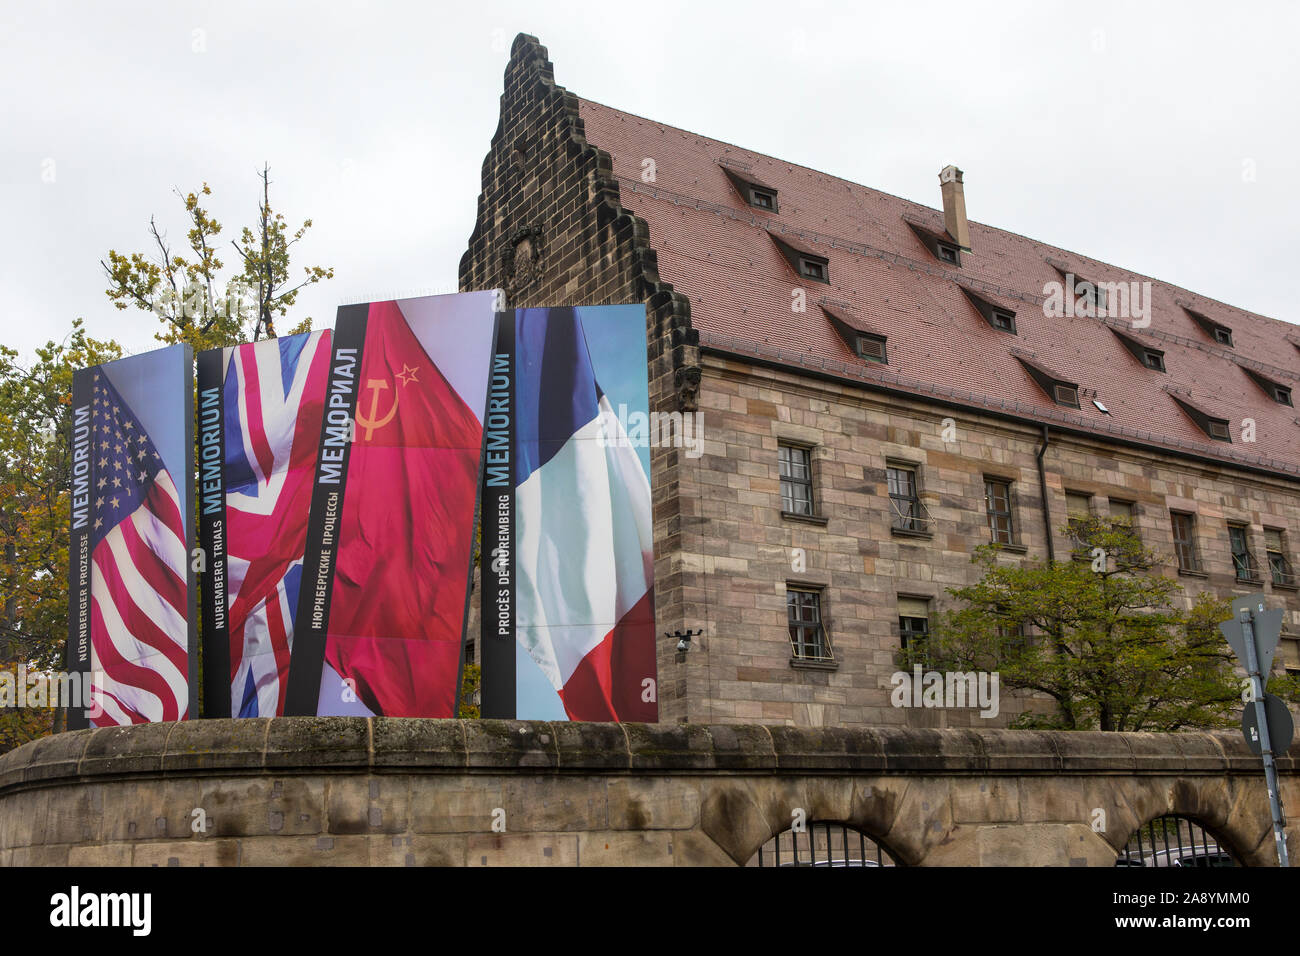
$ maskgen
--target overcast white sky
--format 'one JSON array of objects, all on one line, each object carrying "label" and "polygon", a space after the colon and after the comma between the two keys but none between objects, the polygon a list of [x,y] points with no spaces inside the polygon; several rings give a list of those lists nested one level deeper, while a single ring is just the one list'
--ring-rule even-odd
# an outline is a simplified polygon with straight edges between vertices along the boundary
[{"label": "overcast white sky", "polygon": [[950,162],[963,167],[970,218],[1115,263],[1276,318],[1300,321],[1295,285],[1300,249],[1296,91],[1300,88],[1300,4],[1224,3],[744,3],[470,3],[3,1],[0,10],[0,341],[24,351],[65,334],[74,316],[135,352],[153,347],[154,317],[112,308],[98,262],[109,250],[144,251],[151,213],[184,245],[183,209],[170,191],[211,184],[211,208],[231,240],[256,212],[258,167],[271,164],[274,202],[292,221],[315,221],[296,263],[331,265],[337,277],[301,298],[299,313],[331,325],[337,303],[455,290],[458,262],[473,226],[482,162],[497,123],[502,74],[515,33],[534,33],[548,47],[558,81],[578,95],[938,207],[938,169]]}]

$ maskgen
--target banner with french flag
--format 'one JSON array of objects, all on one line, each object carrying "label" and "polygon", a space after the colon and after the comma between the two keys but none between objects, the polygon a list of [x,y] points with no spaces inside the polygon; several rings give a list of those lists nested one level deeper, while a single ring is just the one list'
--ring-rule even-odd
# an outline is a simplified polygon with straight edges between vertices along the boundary
[{"label": "banner with french flag", "polygon": [[483,716],[490,717],[650,722],[657,720],[657,684],[654,615],[652,519],[648,449],[635,447],[621,426],[629,411],[648,413],[644,306],[524,308],[499,317],[489,395],[483,490]]}]

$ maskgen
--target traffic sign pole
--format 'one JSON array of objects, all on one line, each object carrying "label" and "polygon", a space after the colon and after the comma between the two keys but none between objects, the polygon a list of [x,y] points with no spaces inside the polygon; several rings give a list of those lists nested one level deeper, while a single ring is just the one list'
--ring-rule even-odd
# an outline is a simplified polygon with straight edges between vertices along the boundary
[{"label": "traffic sign pole", "polygon": [[1247,670],[1251,681],[1256,715],[1271,811],[1276,848],[1280,867],[1289,867],[1289,856],[1286,842],[1280,794],[1269,726],[1265,710],[1265,691],[1256,649],[1251,610],[1243,607],[1240,611],[1240,621],[1243,633]]}]

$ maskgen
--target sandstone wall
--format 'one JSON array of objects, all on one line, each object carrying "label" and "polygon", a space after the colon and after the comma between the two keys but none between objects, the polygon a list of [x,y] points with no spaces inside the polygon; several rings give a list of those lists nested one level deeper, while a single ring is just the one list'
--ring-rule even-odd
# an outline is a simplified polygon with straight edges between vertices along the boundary
[{"label": "sandstone wall", "polygon": [[[905,865],[1110,865],[1136,826],[1169,812],[1191,816],[1248,865],[1271,865],[1273,848],[1261,767],[1237,734],[1155,735],[899,729],[853,730],[751,725],[664,725],[341,718],[280,718],[198,721],[79,731],[43,739],[0,757],[0,865],[734,865],[747,863],[767,839],[790,826],[794,809],[804,809],[808,821],[842,821],[860,829]],[[1296,749],[1280,760],[1285,803],[1300,807]],[[1091,828],[1097,807],[1105,813],[1105,832]],[[1294,823],[1288,833],[1293,853],[1300,833]]]}]

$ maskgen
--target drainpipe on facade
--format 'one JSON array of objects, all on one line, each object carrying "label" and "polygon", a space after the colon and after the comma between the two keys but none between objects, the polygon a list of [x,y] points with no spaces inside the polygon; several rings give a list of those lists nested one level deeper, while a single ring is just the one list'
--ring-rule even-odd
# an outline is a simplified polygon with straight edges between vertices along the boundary
[{"label": "drainpipe on facade", "polygon": [[1042,424],[1042,444],[1036,455],[1040,486],[1041,506],[1046,533],[1047,552],[1050,564],[1055,562],[1053,534],[1044,464],[1044,455],[1050,442],[1048,425]]}]

